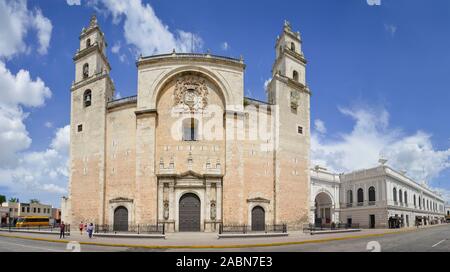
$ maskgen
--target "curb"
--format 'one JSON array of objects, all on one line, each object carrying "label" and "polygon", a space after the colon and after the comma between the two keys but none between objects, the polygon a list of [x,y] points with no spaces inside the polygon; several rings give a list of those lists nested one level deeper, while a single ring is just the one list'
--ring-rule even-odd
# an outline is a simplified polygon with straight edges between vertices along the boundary
[{"label": "curb", "polygon": [[166,236],[161,234],[110,234],[94,233],[93,236],[96,237],[115,238],[135,238],[140,239],[138,238],[157,239],[166,239]]},{"label": "curb", "polygon": [[310,232],[310,235],[318,235],[331,234],[342,233],[346,233],[359,232],[362,230],[360,229],[353,229],[351,230],[347,230],[339,231],[341,230],[327,231],[316,231]]},{"label": "curb", "polygon": [[263,233],[261,234],[218,234],[217,238],[219,239],[236,238],[261,238],[280,237],[286,237],[290,235],[287,233]]},{"label": "curb", "polygon": [[[373,234],[358,235],[343,237],[328,238],[313,240],[296,241],[288,242],[283,242],[260,244],[246,244],[224,245],[200,245],[196,246],[192,245],[178,245],[156,246],[148,245],[126,244],[103,243],[97,242],[77,242],[81,245],[91,245],[95,246],[116,247],[137,248],[154,249],[224,249],[249,248],[266,247],[287,246],[291,245],[312,244],[322,243],[334,241],[339,241],[346,240],[367,238],[374,237],[379,237],[392,234],[399,234],[403,233],[414,232],[419,229],[409,229],[404,231],[388,232]],[[4,237],[21,239],[51,242],[58,243],[68,243],[72,241],[68,240],[60,240],[30,237],[12,235],[8,235],[0,234],[0,237]]]}]

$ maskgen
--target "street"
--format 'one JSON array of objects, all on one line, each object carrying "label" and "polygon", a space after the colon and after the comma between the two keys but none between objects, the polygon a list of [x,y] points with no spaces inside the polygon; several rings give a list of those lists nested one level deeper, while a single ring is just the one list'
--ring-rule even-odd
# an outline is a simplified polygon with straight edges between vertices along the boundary
[{"label": "street", "polygon": [[[148,252],[165,251],[184,252],[188,251],[195,252],[211,251],[212,252],[356,252],[372,251],[393,252],[450,252],[450,224],[422,229],[415,231],[383,235],[379,237],[374,237],[353,239],[316,243],[309,243],[294,245],[267,247],[212,249],[160,249],[134,248],[88,245],[80,245],[80,251],[85,252],[112,252],[116,251],[137,252]],[[77,250],[77,244],[71,246],[71,250],[67,250],[68,244],[4,237],[0,236],[0,252],[60,252]],[[271,243],[268,238],[267,243]],[[319,238],[326,238],[322,236]]]}]

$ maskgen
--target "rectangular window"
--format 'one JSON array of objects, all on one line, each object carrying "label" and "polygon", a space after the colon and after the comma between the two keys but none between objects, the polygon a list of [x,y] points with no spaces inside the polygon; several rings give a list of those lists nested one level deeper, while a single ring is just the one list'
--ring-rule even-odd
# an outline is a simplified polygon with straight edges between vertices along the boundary
[{"label": "rectangular window", "polygon": [[78,124],[78,129],[77,130],[78,132],[82,132],[83,128],[84,127],[80,124],[79,126]]},{"label": "rectangular window", "polygon": [[36,213],[36,208],[33,208],[33,213]]},{"label": "rectangular window", "polygon": [[27,208],[27,213],[31,212],[30,211],[30,208],[28,206]]},{"label": "rectangular window", "polygon": [[22,207],[22,212],[25,212],[25,207]]},{"label": "rectangular window", "polygon": [[298,131],[297,129],[298,134],[303,134],[303,128],[304,127],[298,126]]},{"label": "rectangular window", "polygon": [[40,210],[42,209],[38,208],[38,213],[42,212]]}]

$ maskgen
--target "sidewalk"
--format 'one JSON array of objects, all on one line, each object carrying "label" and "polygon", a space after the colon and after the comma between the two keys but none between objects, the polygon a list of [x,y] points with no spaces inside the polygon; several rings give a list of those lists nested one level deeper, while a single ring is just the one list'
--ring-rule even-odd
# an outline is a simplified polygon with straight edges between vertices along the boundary
[{"label": "sidewalk", "polygon": [[125,247],[165,248],[233,248],[262,247],[299,244],[308,243],[317,243],[340,240],[374,237],[398,233],[411,232],[440,225],[436,225],[418,228],[392,229],[380,229],[362,230],[357,233],[336,233],[317,236],[299,231],[290,232],[288,237],[256,238],[248,238],[244,239],[240,238],[217,239],[217,233],[170,233],[166,234],[166,239],[126,238],[104,238],[96,237],[90,240],[85,233],[81,236],[79,232],[72,232],[71,236],[63,240],[59,240],[59,235],[39,234],[14,233],[0,232],[0,236],[56,242],[66,243],[70,241],[75,241],[84,244]]}]

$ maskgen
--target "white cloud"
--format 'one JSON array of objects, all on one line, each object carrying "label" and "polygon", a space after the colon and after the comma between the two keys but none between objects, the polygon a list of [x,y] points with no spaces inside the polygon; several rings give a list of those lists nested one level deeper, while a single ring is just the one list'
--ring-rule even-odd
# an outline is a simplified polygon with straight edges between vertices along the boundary
[{"label": "white cloud", "polygon": [[434,178],[438,177],[443,170],[450,168],[450,148],[445,150],[436,150],[432,144],[430,134],[420,131],[410,135],[406,135],[399,129],[389,127],[389,113],[384,109],[375,109],[367,107],[356,107],[351,109],[345,108],[339,109],[342,114],[352,118],[355,122],[353,129],[349,132],[338,134],[337,138],[326,137],[320,134],[313,133],[311,138],[312,160],[313,165],[319,164],[337,172],[347,172],[375,166],[380,156],[388,159],[388,164],[399,170],[405,170],[409,176],[418,182],[429,182]]},{"label": "white cloud", "polygon": [[71,6],[74,5],[81,5],[81,0],[66,0],[66,3]]},{"label": "white cloud", "polygon": [[272,77],[268,78],[266,81],[265,79],[264,86],[264,90],[267,91],[268,91],[268,87],[272,79]]},{"label": "white cloud", "polygon": [[223,42],[221,45],[222,50],[227,51],[229,49],[229,45],[228,42]]},{"label": "white cloud", "polygon": [[156,15],[150,4],[145,4],[140,0],[121,1],[109,0],[99,0],[93,2],[94,8],[108,11],[113,17],[113,22],[117,24],[124,18],[124,34],[126,42],[136,47],[138,54],[148,55],[165,53],[169,53],[174,49],[178,52],[188,52],[202,48],[203,44],[202,40],[198,35],[180,30],[170,31],[168,26],[163,23]]},{"label": "white cloud", "polygon": [[4,63],[0,61],[0,145],[2,148],[2,152],[0,152],[0,165],[11,165],[15,163],[17,159],[17,153],[26,149],[30,146],[31,140],[26,129],[24,122],[28,115],[24,112],[22,107],[39,107],[44,105],[45,99],[51,97],[51,91],[39,77],[35,80],[31,79],[29,72],[25,70],[20,70],[15,76],[6,68]]},{"label": "white cloud", "polygon": [[373,5],[380,6],[381,4],[381,0],[366,0],[367,4],[371,6],[375,6]]},{"label": "white cloud", "polygon": [[37,10],[35,16],[34,18],[33,16],[33,23],[36,28],[37,32],[37,36],[39,41],[39,44],[38,53],[42,54],[47,54],[48,48],[50,44],[51,35],[53,26],[50,20],[42,15],[42,12],[39,10]]},{"label": "white cloud", "polygon": [[118,42],[116,42],[113,46],[112,45],[111,52],[116,54],[119,53],[121,46],[121,44],[119,40]]},{"label": "white cloud", "polygon": [[46,150],[39,152],[28,152],[20,153],[17,163],[14,167],[0,167],[0,186],[4,186],[15,192],[22,192],[26,194],[31,191],[33,195],[38,197],[45,193],[60,196],[66,193],[66,189],[69,173],[69,147],[70,127],[69,125],[57,130],[53,139],[50,145]]},{"label": "white cloud", "polygon": [[48,18],[44,17],[40,9],[36,9],[33,11],[28,10],[26,0],[12,0],[8,1],[4,0],[0,0],[0,25],[2,26],[0,29],[0,58],[10,58],[17,54],[30,52],[31,48],[25,44],[25,39],[29,30],[35,30],[37,35],[39,45],[37,50],[39,54],[45,54],[47,53],[50,42],[52,30],[52,23]]},{"label": "white cloud", "polygon": [[327,130],[325,126],[325,124],[322,120],[318,119],[317,118],[314,122],[314,126],[316,131],[322,134],[325,134]]}]

